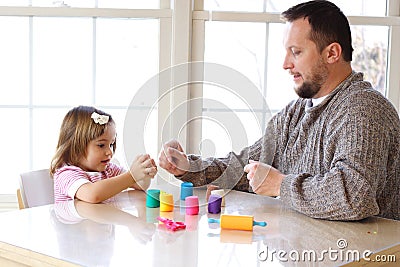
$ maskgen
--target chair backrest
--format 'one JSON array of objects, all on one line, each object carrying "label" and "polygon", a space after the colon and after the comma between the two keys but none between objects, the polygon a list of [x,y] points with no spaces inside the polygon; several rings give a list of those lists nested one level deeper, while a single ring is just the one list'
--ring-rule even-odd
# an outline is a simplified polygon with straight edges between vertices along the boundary
[{"label": "chair backrest", "polygon": [[50,204],[54,203],[54,182],[49,172],[49,169],[44,169],[23,173],[20,176],[20,189],[21,197],[24,207],[24,208],[28,208],[38,206]]}]

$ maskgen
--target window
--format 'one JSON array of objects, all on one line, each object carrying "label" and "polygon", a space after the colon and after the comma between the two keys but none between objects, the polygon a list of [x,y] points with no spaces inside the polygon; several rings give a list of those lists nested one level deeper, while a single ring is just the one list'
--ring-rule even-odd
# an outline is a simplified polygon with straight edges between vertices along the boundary
[{"label": "window", "polygon": [[[25,14],[26,10],[13,7],[14,16],[0,16],[0,32],[3,40],[0,44],[1,63],[0,68],[3,74],[0,83],[2,95],[0,99],[0,115],[5,126],[0,133],[0,138],[4,140],[5,150],[0,156],[0,160],[8,166],[2,169],[0,195],[15,194],[18,184],[18,177],[20,173],[34,169],[49,168],[51,159],[54,154],[63,117],[70,108],[80,105],[92,105],[112,114],[117,124],[118,141],[117,158],[121,164],[126,164],[123,146],[123,134],[125,115],[135,93],[149,77],[157,74],[159,69],[159,35],[160,19],[155,16],[153,10],[132,13],[128,10],[124,13],[113,13],[113,9],[108,9],[107,18],[95,13],[104,14],[101,9],[84,10],[93,14],[80,16],[82,10],[71,8],[65,10],[67,16],[57,16],[61,10],[55,6],[47,16],[42,16],[40,8],[31,10],[38,15],[29,16]],[[97,1],[98,6],[118,8],[132,8],[143,1],[112,1],[113,7],[110,1]],[[148,152],[157,155],[157,129],[153,129],[147,146]],[[56,1],[31,1],[34,6],[52,6]],[[95,7],[87,1],[63,1],[69,5],[83,4],[87,7]],[[157,118],[152,116],[148,125],[157,125]],[[8,14],[11,8],[0,8],[0,15],[2,10]],[[27,5],[26,1],[19,1],[14,4]],[[168,17],[170,13],[156,13]],[[146,1],[148,9],[152,4]]]},{"label": "window", "polygon": [[[203,86],[203,97],[222,103],[228,108],[211,109],[206,102],[203,106],[202,114],[209,121],[221,114],[235,111],[241,119],[235,123],[245,129],[248,137],[246,145],[251,145],[262,135],[258,132],[265,130],[265,121],[269,116],[262,117],[262,114],[272,115],[281,109],[291,100],[297,98],[292,88],[292,83],[282,65],[284,54],[282,45],[283,35],[283,25],[278,15],[291,6],[303,1],[276,1],[272,0],[234,1],[216,0],[218,1],[204,1],[204,9],[213,11],[204,20],[204,35],[200,32],[193,34],[199,38],[204,38],[204,61],[213,62],[228,66],[241,72],[251,80],[259,90],[267,105],[261,109],[247,110],[243,109],[237,110],[231,107],[237,104],[218,88],[211,88],[207,85]],[[399,6],[388,1],[342,1],[332,1],[337,4],[348,17],[351,25],[354,51],[352,65],[354,70],[364,72],[366,79],[370,81],[374,87],[398,106],[398,94],[390,95],[389,88],[392,92],[399,90],[399,82],[397,78],[392,87],[388,86],[388,77],[398,76],[394,72],[388,73],[389,66],[394,69],[389,57],[389,48],[398,42]],[[205,122],[202,128],[202,140],[207,139],[209,146],[214,147],[212,156],[223,157],[230,151],[238,151],[231,142],[234,134],[226,131],[224,125]],[[385,16],[397,12],[396,22]],[[215,138],[215,132],[221,132],[222,138]],[[248,116],[253,113],[257,113],[252,119]],[[199,20],[206,15],[201,16],[199,10]],[[395,59],[392,54],[392,63]],[[193,148],[194,153],[198,148]]]}]

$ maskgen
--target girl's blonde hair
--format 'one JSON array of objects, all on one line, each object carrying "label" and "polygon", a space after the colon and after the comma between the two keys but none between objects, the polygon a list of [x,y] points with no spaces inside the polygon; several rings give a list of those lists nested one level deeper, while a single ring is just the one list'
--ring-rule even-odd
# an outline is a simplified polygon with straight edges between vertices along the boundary
[{"label": "girl's blonde hair", "polygon": [[[111,115],[93,107],[87,106],[79,106],[70,110],[65,116],[61,125],[59,138],[55,154],[51,162],[50,173],[53,175],[57,169],[65,165],[71,165],[78,166],[81,158],[86,156],[86,150],[89,142],[97,138],[103,134],[108,126],[112,125],[115,126],[115,123]],[[91,117],[94,112],[100,115],[104,115],[109,117],[108,122],[104,124],[96,123]],[[116,142],[113,143],[113,153],[116,149]]]}]

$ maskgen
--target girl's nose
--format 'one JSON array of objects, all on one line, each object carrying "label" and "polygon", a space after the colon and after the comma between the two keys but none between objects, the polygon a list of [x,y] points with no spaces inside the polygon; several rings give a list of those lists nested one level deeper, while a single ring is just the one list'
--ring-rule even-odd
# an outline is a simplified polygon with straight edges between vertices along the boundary
[{"label": "girl's nose", "polygon": [[108,149],[106,151],[106,155],[112,155],[113,153],[113,148],[112,147],[108,147]]}]

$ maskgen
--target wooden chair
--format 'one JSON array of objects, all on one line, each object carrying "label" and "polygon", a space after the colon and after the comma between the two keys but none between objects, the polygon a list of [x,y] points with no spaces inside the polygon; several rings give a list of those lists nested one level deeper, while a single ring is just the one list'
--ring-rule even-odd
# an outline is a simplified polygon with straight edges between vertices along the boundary
[{"label": "wooden chair", "polygon": [[44,169],[23,173],[21,174],[19,179],[20,187],[17,191],[17,196],[20,210],[21,209],[50,204],[54,203],[54,182],[49,172],[49,169]]}]

